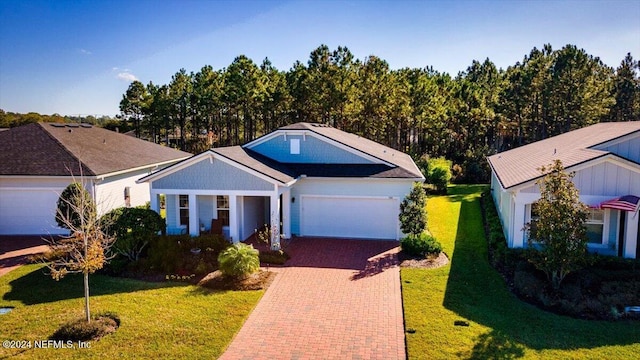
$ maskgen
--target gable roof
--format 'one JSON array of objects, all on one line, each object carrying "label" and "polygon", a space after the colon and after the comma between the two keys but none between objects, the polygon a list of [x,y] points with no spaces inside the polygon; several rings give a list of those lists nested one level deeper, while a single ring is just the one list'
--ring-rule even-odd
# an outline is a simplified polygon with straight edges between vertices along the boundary
[{"label": "gable roof", "polygon": [[229,146],[231,147],[214,148],[209,150],[230,160],[248,167],[251,169],[278,181],[281,183],[286,183],[294,180],[297,176],[294,171],[283,164],[277,162],[250,150],[244,148],[240,146]]},{"label": "gable roof", "polygon": [[[408,179],[425,179],[409,155],[403,153],[372,141],[325,125],[306,123],[297,123],[283,127],[243,146],[233,146],[213,148],[154,173],[141,178],[138,182],[152,181],[198,161],[209,152],[224,158],[283,184],[287,184],[301,176],[339,178],[385,178]],[[367,164],[331,164],[283,163],[265,156],[251,149],[251,145],[279,132],[288,130],[307,130],[373,157],[380,159],[381,163]]]},{"label": "gable roof", "polygon": [[279,128],[277,131],[298,130],[304,130],[312,132],[322,137],[329,139],[390,164],[394,165],[400,168],[392,177],[400,177],[425,178],[409,155],[355,134],[343,131],[328,125],[315,123],[300,122]]},{"label": "gable roof", "polygon": [[504,189],[519,185],[541,177],[539,168],[550,164],[557,159],[561,160],[565,168],[567,168],[611,154],[617,156],[606,150],[600,150],[595,147],[634,133],[640,135],[640,120],[631,122],[614,122],[600,123],[572,131],[490,156],[488,160],[491,167]]},{"label": "gable roof", "polygon": [[79,163],[82,169],[82,175],[89,176],[102,175],[142,167],[162,164],[186,158],[191,154],[86,124],[33,123],[0,132],[0,175],[53,176],[69,176],[71,171],[75,177],[80,175]]}]

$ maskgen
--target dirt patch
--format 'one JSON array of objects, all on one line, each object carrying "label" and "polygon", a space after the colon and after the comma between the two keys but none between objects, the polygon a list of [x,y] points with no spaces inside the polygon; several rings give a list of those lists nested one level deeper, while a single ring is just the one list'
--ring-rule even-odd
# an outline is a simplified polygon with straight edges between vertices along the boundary
[{"label": "dirt patch", "polygon": [[409,268],[421,268],[432,269],[441,267],[446,265],[449,263],[449,259],[447,255],[442,251],[438,256],[429,255],[425,258],[419,258],[411,257],[401,252],[399,253],[400,267]]},{"label": "dirt patch", "polygon": [[199,281],[197,285],[211,289],[220,290],[260,290],[268,288],[268,287],[274,279],[276,274],[275,272],[266,271],[262,270],[243,279],[239,279],[225,276],[218,270],[207,275],[201,280]]}]

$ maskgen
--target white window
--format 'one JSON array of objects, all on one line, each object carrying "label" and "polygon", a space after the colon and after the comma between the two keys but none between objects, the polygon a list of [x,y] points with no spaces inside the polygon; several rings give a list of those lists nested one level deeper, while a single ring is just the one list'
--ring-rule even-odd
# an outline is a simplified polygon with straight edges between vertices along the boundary
[{"label": "white window", "polygon": [[290,142],[290,153],[293,154],[300,154],[300,139],[291,139]]},{"label": "white window", "polygon": [[217,219],[222,220],[222,225],[224,226],[228,226],[229,224],[229,197],[227,196],[217,196]]},{"label": "white window", "polygon": [[597,209],[590,209],[585,224],[589,244],[603,244],[604,220],[604,211]]},{"label": "white window", "polygon": [[180,225],[183,225],[188,226],[189,222],[189,196],[187,195],[179,195],[179,215]]}]

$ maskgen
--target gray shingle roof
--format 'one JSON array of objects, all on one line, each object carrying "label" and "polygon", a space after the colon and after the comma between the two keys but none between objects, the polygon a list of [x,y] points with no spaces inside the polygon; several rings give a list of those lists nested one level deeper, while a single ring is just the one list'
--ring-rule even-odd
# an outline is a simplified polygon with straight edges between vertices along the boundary
[{"label": "gray shingle roof", "polygon": [[72,170],[74,176],[80,176],[79,165],[81,163],[83,175],[90,176],[101,175],[151,165],[183,159],[190,156],[191,154],[173,149],[104,129],[87,125],[69,124],[34,123],[14,128],[0,133],[0,175],[63,176],[68,176]]},{"label": "gray shingle roof", "polygon": [[[282,127],[278,130],[307,130],[328,138],[359,151],[401,168],[405,174],[405,177],[421,178],[424,177],[409,155],[360,136],[340,130],[327,125],[312,123],[301,122]],[[391,176],[395,178],[400,176]]]},{"label": "gray shingle roof", "polygon": [[631,122],[614,122],[600,123],[572,131],[553,137],[490,156],[488,160],[499,181],[505,189],[533,180],[541,176],[539,168],[550,164],[557,159],[561,160],[565,168],[573,166],[610,154],[610,152],[595,148],[599,145],[633,133],[640,133],[640,120]]},{"label": "gray shingle roof", "polygon": [[293,171],[282,164],[279,163],[250,150],[245,149],[240,146],[231,146],[229,147],[213,148],[211,151],[226,158],[246,166],[260,173],[276,180],[282,183],[286,183],[294,180],[296,176]]},{"label": "gray shingle roof", "polygon": [[399,167],[393,167],[383,164],[312,164],[290,163],[281,163],[266,157],[254,151],[237,146],[210,149],[211,151],[226,158],[246,166],[258,172],[282,183],[287,183],[302,175],[313,177],[356,177],[387,178],[409,178],[414,177],[414,174],[408,172],[404,169]]}]

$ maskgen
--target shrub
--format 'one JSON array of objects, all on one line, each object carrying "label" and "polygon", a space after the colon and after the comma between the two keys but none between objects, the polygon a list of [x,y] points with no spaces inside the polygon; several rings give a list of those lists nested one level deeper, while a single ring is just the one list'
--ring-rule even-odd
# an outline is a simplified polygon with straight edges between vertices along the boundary
[{"label": "shrub", "polygon": [[57,208],[55,218],[57,225],[63,228],[69,229],[69,225],[77,229],[81,228],[86,223],[90,223],[97,217],[95,209],[95,205],[91,196],[81,183],[75,182],[68,185],[61,194],[57,201]]},{"label": "shrub", "polygon": [[177,269],[182,266],[183,250],[181,243],[189,242],[191,238],[187,235],[181,235],[179,236],[160,236],[154,239],[149,245],[147,262],[149,270],[161,272],[167,274],[175,273]]},{"label": "shrub", "polygon": [[115,209],[104,215],[101,220],[105,232],[116,237],[116,240],[113,247],[114,252],[124,256],[132,261],[136,261],[139,257],[144,249],[155,236],[160,232],[164,233],[166,226],[164,219],[161,218],[159,214],[152,210],[140,207],[136,208],[123,208]]},{"label": "shrub", "polygon": [[428,171],[425,175],[426,181],[434,186],[437,192],[441,193],[446,194],[448,185],[452,177],[451,167],[452,165],[451,161],[447,160],[442,157],[429,159],[428,164]]},{"label": "shrub", "polygon": [[416,164],[425,177],[427,183],[433,186],[436,192],[446,194],[448,184],[450,183],[452,176],[452,162],[443,157],[431,158],[425,154],[416,160]]},{"label": "shrub", "polygon": [[118,316],[112,313],[103,313],[95,316],[91,322],[87,322],[86,319],[78,319],[74,321],[66,323],[51,336],[51,340],[74,341],[86,341],[98,339],[115,331],[120,326],[120,320]]},{"label": "shrub", "polygon": [[243,278],[258,271],[260,267],[259,254],[258,250],[254,249],[252,245],[248,245],[243,243],[237,243],[230,246],[219,254],[218,258],[219,268],[223,275],[238,278]]},{"label": "shrub", "polygon": [[259,258],[262,263],[282,265],[290,258],[288,254],[281,250],[269,251],[263,251],[259,253]]},{"label": "shrub", "polygon": [[524,270],[517,270],[514,274],[514,287],[517,293],[525,297],[539,301],[544,302],[544,299],[541,299],[541,294],[544,294],[546,290],[546,281],[538,277],[534,274],[528,271]]},{"label": "shrub", "polygon": [[[217,269],[218,256],[222,250],[228,247],[229,243],[225,238],[220,235],[212,235],[208,234],[192,238],[188,235],[159,236],[153,239],[148,246],[147,257],[137,262],[146,265],[141,270],[154,273],[187,275],[196,274],[200,275]],[[200,252],[196,255],[190,251],[194,248],[199,248]]]},{"label": "shrub", "polygon": [[222,235],[214,234],[206,234],[196,237],[192,238],[188,241],[181,242],[181,245],[184,250],[189,250],[194,247],[199,248],[203,250],[207,250],[216,254],[216,256],[230,245],[229,241],[225,239]]},{"label": "shrub", "polygon": [[425,256],[429,254],[439,255],[442,250],[442,246],[433,236],[423,233],[419,235],[409,235],[401,240],[401,247],[403,251],[410,255],[415,256]]},{"label": "shrub", "polygon": [[421,183],[415,182],[411,191],[403,200],[400,205],[400,211],[399,218],[402,231],[406,234],[411,234],[418,235],[424,231],[427,225],[427,220],[426,203],[427,199]]}]

